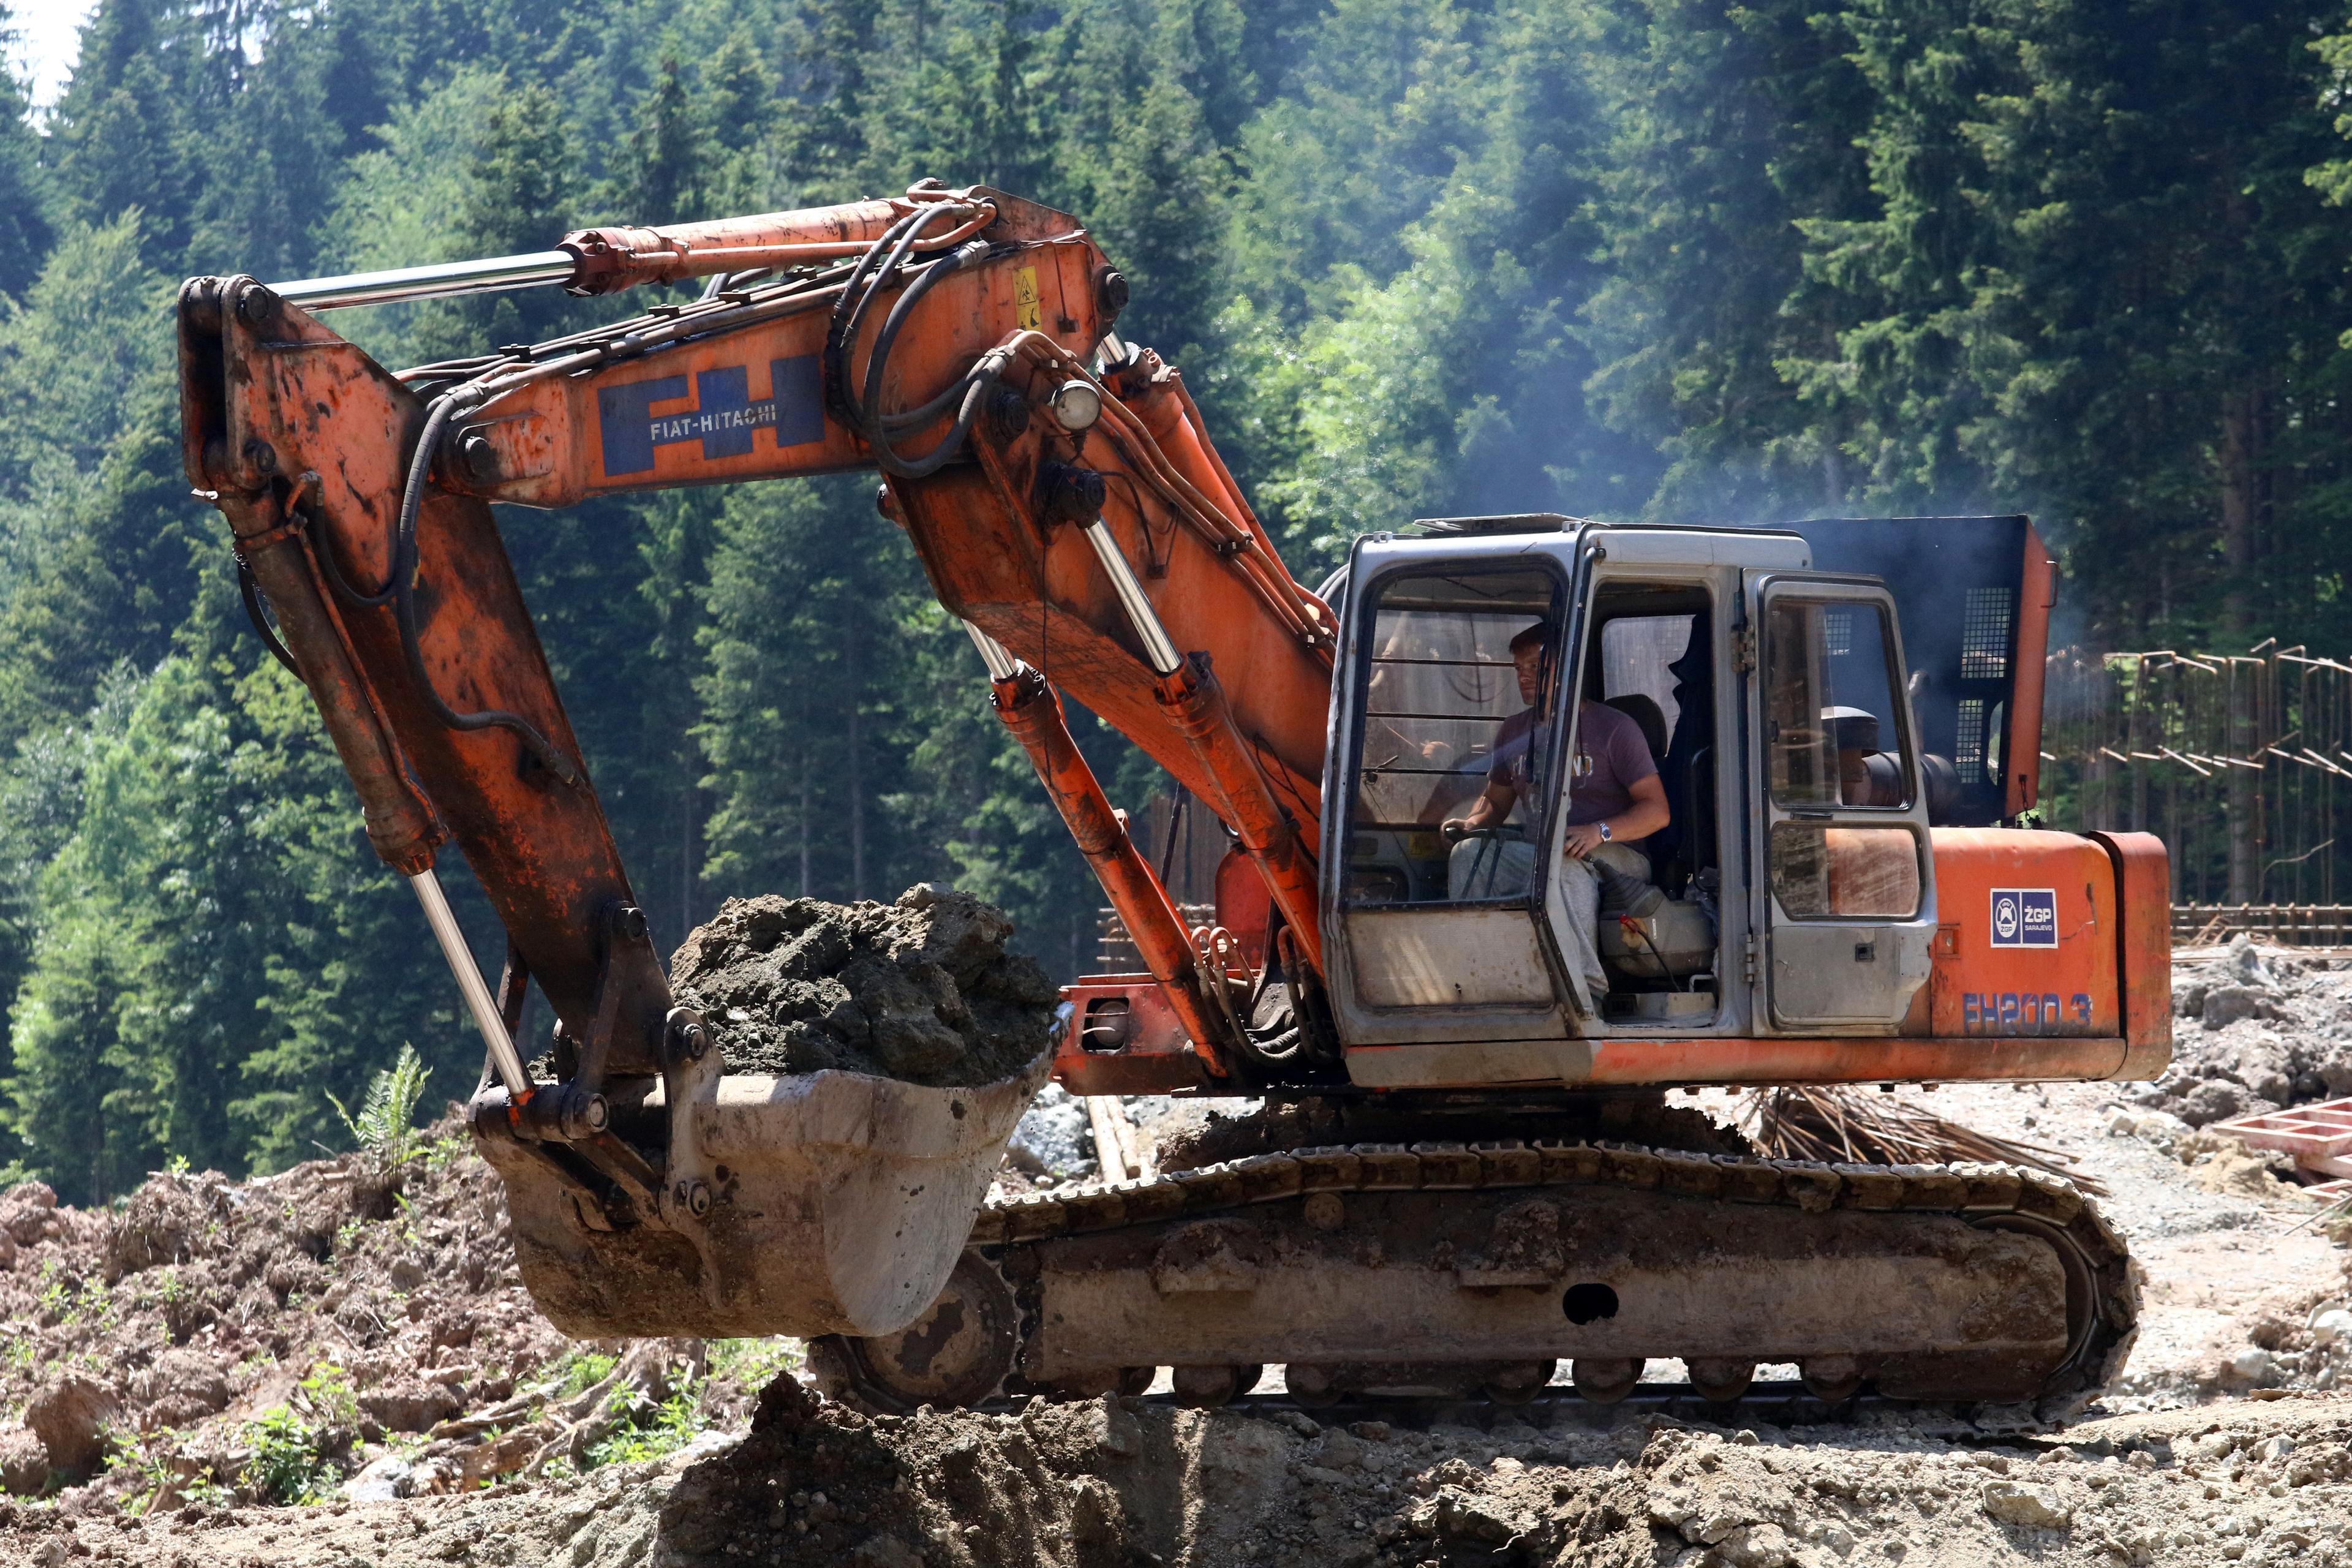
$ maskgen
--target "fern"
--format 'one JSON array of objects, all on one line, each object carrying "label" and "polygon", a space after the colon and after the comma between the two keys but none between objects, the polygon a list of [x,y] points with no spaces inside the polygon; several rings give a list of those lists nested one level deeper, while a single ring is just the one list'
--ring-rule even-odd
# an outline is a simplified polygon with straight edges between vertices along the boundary
[{"label": "fern", "polygon": [[328,1096],[355,1142],[389,1170],[396,1168],[416,1157],[422,1148],[412,1119],[431,1069],[424,1065],[410,1044],[404,1043],[393,1068],[375,1072],[356,1117],[331,1092]]}]

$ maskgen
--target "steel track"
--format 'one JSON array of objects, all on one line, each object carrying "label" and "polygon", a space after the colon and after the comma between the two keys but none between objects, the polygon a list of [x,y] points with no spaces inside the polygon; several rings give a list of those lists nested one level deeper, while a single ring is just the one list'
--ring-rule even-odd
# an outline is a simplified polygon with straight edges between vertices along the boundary
[{"label": "steel track", "polygon": [[[1364,1144],[1287,1151],[1076,1193],[1025,1195],[992,1202],[980,1215],[971,1245],[1003,1277],[1024,1248],[1055,1238],[1239,1212],[1314,1193],[1481,1191],[1619,1187],[1740,1205],[1759,1205],[1817,1214],[1837,1209],[1951,1215],[1975,1226],[2031,1235],[2053,1248],[2066,1277],[2068,1351],[2029,1403],[2042,1423],[2060,1422],[2096,1396],[2119,1371],[2136,1328],[2139,1297],[2136,1274],[2122,1238],[2075,1187],[2049,1174],[2004,1165],[1888,1166],[1770,1160],[1600,1142]],[[1763,1405],[1819,1408],[1824,1420],[1860,1407],[1853,1399],[1828,1405],[1796,1384],[1755,1386],[1738,1405],[1715,1405],[1684,1385],[1642,1384],[1623,1403],[1637,1409],[1746,1411]],[[1357,1409],[1375,1417],[1411,1408],[1585,1410],[1605,1419],[1614,1406],[1546,1393],[1532,1405],[1359,1396],[1318,1410],[1273,1394],[1237,1401],[1262,1409],[1297,1408],[1315,1420]],[[875,1382],[867,1360],[849,1342],[815,1342],[811,1353],[826,1392],[881,1409],[907,1407]],[[1012,1359],[981,1406],[1025,1390],[1012,1366],[1037,1325],[1025,1309]],[[1858,1399],[1892,1405],[1865,1392]]]}]

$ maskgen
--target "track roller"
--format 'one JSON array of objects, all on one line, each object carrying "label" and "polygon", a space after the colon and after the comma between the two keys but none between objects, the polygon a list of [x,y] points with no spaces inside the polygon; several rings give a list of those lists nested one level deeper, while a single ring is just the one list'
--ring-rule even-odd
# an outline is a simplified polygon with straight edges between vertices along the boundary
[{"label": "track roller", "polygon": [[1178,1405],[1192,1408],[1212,1408],[1223,1405],[1251,1390],[1262,1375],[1263,1365],[1232,1366],[1177,1366],[1172,1369],[1172,1385]]},{"label": "track roller", "polygon": [[1746,1393],[1753,1379],[1756,1363],[1721,1358],[1700,1358],[1687,1361],[1686,1367],[1692,1386],[1706,1399],[1717,1404],[1736,1403]]},{"label": "track roller", "polygon": [[1855,1358],[1833,1355],[1808,1358],[1800,1364],[1800,1373],[1804,1387],[1815,1397],[1832,1405],[1843,1403],[1858,1393],[1864,1380],[1861,1364]]},{"label": "track roller", "polygon": [[1559,1365],[1556,1360],[1511,1364],[1498,1370],[1481,1382],[1482,1392],[1496,1404],[1507,1406],[1524,1405],[1534,1400],[1550,1382]]},{"label": "track roller", "polygon": [[1571,1381],[1580,1395],[1593,1403],[1611,1405],[1626,1398],[1639,1383],[1646,1363],[1642,1361],[1579,1357],[1571,1362]]}]

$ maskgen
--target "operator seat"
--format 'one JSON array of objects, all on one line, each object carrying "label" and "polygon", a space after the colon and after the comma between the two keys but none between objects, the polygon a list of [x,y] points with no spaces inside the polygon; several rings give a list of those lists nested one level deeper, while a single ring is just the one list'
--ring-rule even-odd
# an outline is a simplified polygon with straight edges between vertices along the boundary
[{"label": "operator seat", "polygon": [[1662,766],[1668,746],[1667,728],[1663,711],[1655,700],[1644,693],[1630,692],[1603,700],[1603,703],[1633,720],[1641,731],[1654,763]]}]

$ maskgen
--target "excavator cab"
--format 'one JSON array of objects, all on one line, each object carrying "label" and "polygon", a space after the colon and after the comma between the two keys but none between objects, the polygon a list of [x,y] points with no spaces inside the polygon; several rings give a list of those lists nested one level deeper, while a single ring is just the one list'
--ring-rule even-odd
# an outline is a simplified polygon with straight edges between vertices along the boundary
[{"label": "excavator cab", "polygon": [[[1349,567],[1333,721],[1342,759],[1327,789],[1327,897],[1334,1006],[1352,1079],[1373,1088],[1481,1085],[1587,1077],[1596,1039],[1892,1033],[1902,1025],[1925,979],[1937,919],[1927,805],[1894,601],[1873,579],[1815,571],[1807,542],[1790,532],[1609,527],[1545,516],[1438,521],[1415,539],[1376,535],[1360,542]],[[1667,798],[1668,826],[1606,858],[1595,909],[1576,902],[1589,872],[1566,861],[1561,841],[1580,778],[1592,768],[1580,732],[1604,707],[1633,724]],[[1457,824],[1492,776],[1521,782],[1506,817],[1465,834]]]}]

